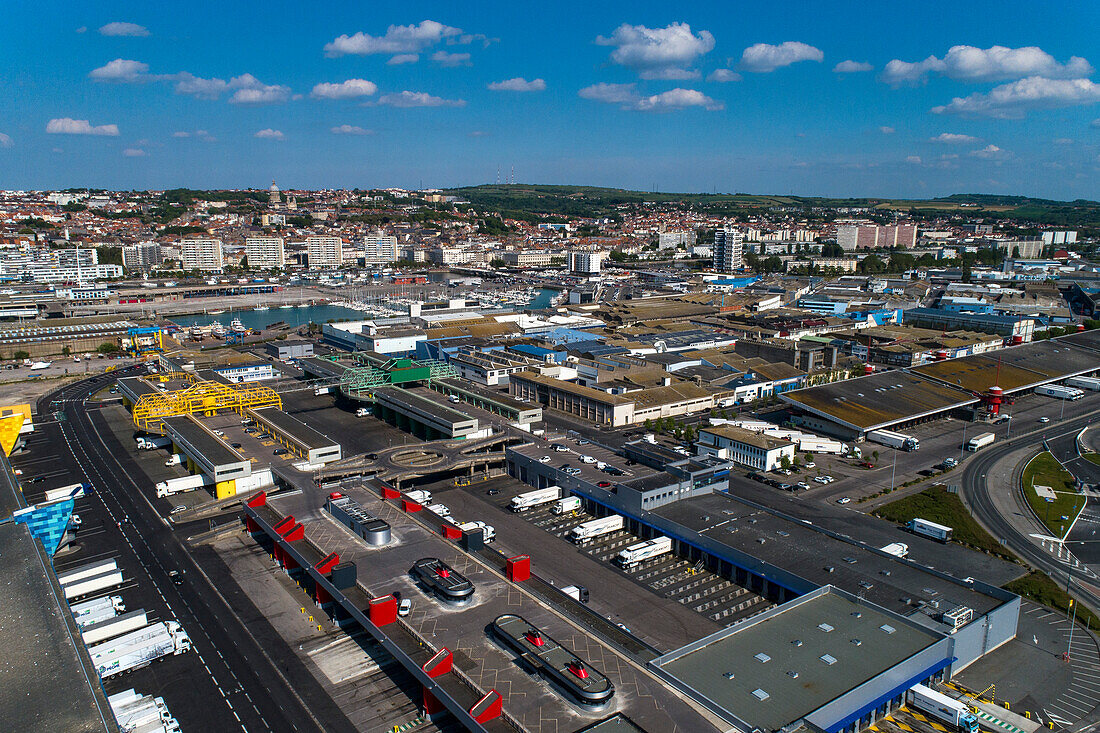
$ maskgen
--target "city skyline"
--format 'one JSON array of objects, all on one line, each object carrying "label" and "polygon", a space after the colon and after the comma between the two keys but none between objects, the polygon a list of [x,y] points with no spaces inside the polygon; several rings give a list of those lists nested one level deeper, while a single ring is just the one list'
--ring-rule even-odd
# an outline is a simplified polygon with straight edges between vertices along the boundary
[{"label": "city skyline", "polygon": [[535,10],[494,3],[471,9],[428,3],[367,13],[348,4],[303,17],[297,6],[269,2],[260,16],[244,5],[220,6],[217,24],[189,9],[121,3],[51,15],[22,1],[10,9],[0,77],[10,102],[0,110],[0,188],[254,188],[275,177],[283,188],[453,187],[514,179],[518,182],[600,185],[645,190],[845,196],[930,197],[964,192],[1016,194],[1058,199],[1100,198],[1100,90],[1096,41],[1089,35],[1100,15],[1094,4],[1064,3],[1056,16],[1024,5],[926,3],[914,10],[839,3],[794,14],[792,6],[672,9],[651,4]]}]

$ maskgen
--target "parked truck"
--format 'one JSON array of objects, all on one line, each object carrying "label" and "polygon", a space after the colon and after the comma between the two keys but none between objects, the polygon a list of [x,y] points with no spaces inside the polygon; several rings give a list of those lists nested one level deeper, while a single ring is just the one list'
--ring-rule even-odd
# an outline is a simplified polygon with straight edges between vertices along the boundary
[{"label": "parked truck", "polygon": [[907,526],[909,530],[916,534],[923,536],[942,542],[946,542],[952,538],[953,528],[920,518],[914,518],[908,522]]},{"label": "parked truck", "polygon": [[178,465],[182,465],[183,461],[183,455],[178,453],[172,453],[166,460],[164,465],[167,467],[172,466]]},{"label": "parked truck", "polygon": [[1084,390],[1095,391],[1100,391],[1100,378],[1092,377],[1079,376],[1070,378],[1064,381],[1067,386]]},{"label": "parked truck", "polygon": [[95,622],[89,619],[95,618],[99,619],[108,618],[125,611],[125,605],[121,596],[106,596],[74,604],[70,608],[73,618],[79,625],[84,626]]},{"label": "parked truck", "polygon": [[823,454],[832,454],[841,455],[847,452],[847,446],[840,441],[823,438],[813,437],[808,437],[803,434],[803,437],[798,440],[798,448],[799,452]]},{"label": "parked truck", "polygon": [[147,614],[143,608],[135,611],[112,617],[82,628],[81,635],[85,644],[90,646],[122,635],[144,627],[148,625]]},{"label": "parked truck", "polygon": [[978,721],[966,703],[956,700],[923,685],[917,684],[909,690],[907,696],[909,705],[914,708],[933,717],[963,733],[978,733],[979,729]]},{"label": "parked truck", "polygon": [[992,444],[995,440],[995,434],[987,432],[976,436],[967,441],[965,448],[970,452],[975,452],[985,446]]},{"label": "parked truck", "polygon": [[908,556],[909,550],[908,545],[905,543],[896,542],[885,545],[879,549],[882,551],[900,558],[904,558]]},{"label": "parked truck", "polygon": [[514,512],[518,512],[554,501],[561,497],[561,488],[557,486],[550,487],[528,492],[519,495],[513,498],[509,507]]},{"label": "parked truck", "polygon": [[172,442],[170,438],[162,436],[155,436],[151,437],[141,437],[137,438],[137,448],[144,450],[152,450],[171,446]]},{"label": "parked truck", "polygon": [[159,658],[170,654],[177,655],[190,650],[191,646],[189,638],[177,622],[168,621],[156,623],[117,638],[92,646],[87,650],[98,672],[103,679],[144,666]]},{"label": "parked truck", "polygon": [[428,505],[432,503],[432,495],[429,491],[423,490],[414,490],[405,493],[405,497],[411,501],[413,501],[422,505]]},{"label": "parked truck", "polygon": [[623,529],[624,521],[622,515],[611,515],[606,517],[591,520],[578,525],[571,530],[570,539],[577,543]]},{"label": "parked truck", "polygon": [[873,442],[888,446],[896,449],[908,451],[914,451],[919,449],[919,441],[915,437],[887,430],[872,430],[867,433],[867,439]]},{"label": "parked truck", "polygon": [[458,524],[458,527],[464,532],[468,532],[480,529],[483,531],[483,536],[484,542],[489,543],[495,539],[495,531],[494,527],[482,521],[472,521]]},{"label": "parked truck", "polygon": [[663,536],[628,546],[615,557],[616,564],[625,569],[630,569],[645,561],[670,553],[672,548],[672,542],[671,538]]},{"label": "parked truck", "polygon": [[589,593],[587,588],[583,586],[573,585],[561,587],[561,592],[581,603],[588,603],[589,597]]},{"label": "parked truck", "polygon": [[62,587],[66,600],[80,598],[95,593],[115,588],[124,582],[121,570],[116,569],[107,571],[99,575],[82,578]]},{"label": "parked truck", "polygon": [[71,498],[82,498],[91,492],[91,485],[82,483],[74,484],[46,491],[44,501],[49,502]]},{"label": "parked truck", "polygon": [[1073,387],[1050,384],[1048,385],[1041,385],[1033,389],[1035,393],[1040,395],[1049,396],[1058,399],[1073,401],[1081,399],[1084,395],[1083,390]]},{"label": "parked truck", "polygon": [[[121,730],[134,732],[148,728],[150,724],[154,724],[150,730],[157,731],[165,731],[174,720],[162,698],[158,697],[141,696],[119,707],[111,706]],[[162,726],[158,729],[155,724]]]},{"label": "parked truck", "polygon": [[156,497],[161,498],[207,486],[212,484],[213,480],[208,476],[204,474],[196,474],[192,475],[170,479],[166,481],[160,482],[155,485]]},{"label": "parked truck", "polygon": [[365,417],[371,415],[371,408],[361,407],[356,410],[356,417]]},{"label": "parked truck", "polygon": [[551,513],[557,515],[565,514],[580,509],[582,505],[581,498],[572,496],[559,499],[551,508]]}]

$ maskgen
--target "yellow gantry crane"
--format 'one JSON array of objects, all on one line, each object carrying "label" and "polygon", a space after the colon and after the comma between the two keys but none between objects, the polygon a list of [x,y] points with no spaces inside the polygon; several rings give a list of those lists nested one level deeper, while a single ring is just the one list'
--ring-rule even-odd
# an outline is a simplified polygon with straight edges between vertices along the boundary
[{"label": "yellow gantry crane", "polygon": [[211,416],[225,410],[232,410],[244,416],[246,409],[269,407],[282,408],[282,401],[279,395],[268,387],[255,383],[241,383],[230,386],[215,382],[202,381],[181,390],[143,395],[135,404],[133,410],[133,421],[138,428],[146,431],[163,433],[163,418],[184,415]]}]

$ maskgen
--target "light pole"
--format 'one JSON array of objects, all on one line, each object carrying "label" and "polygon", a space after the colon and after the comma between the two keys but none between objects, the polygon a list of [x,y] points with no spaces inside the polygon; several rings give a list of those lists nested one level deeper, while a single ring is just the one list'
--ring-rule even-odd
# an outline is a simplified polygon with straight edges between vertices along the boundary
[{"label": "light pole", "polygon": [[897,449],[896,446],[893,450],[893,463],[892,467],[890,488],[891,494],[894,487],[896,468]]},{"label": "light pole", "polygon": [[1063,397],[1061,401],[1061,406],[1059,420],[1060,421],[1063,419],[1065,403],[1068,401]]},{"label": "light pole", "polygon": [[962,435],[962,442],[960,446],[960,463],[964,458],[964,451],[966,443],[966,432],[967,424],[964,418],[963,432]]}]

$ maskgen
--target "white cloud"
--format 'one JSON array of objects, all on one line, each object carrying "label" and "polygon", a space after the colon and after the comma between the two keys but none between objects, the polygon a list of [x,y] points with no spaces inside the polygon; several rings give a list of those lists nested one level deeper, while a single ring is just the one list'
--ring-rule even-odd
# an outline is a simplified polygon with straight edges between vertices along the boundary
[{"label": "white cloud", "polygon": [[187,138],[191,137],[192,133],[187,131],[177,131],[172,133],[172,136],[176,138]]},{"label": "white cloud", "polygon": [[419,55],[414,53],[409,54],[399,54],[394,56],[387,61],[387,65],[398,65],[412,63],[416,63],[419,59]]},{"label": "white cloud", "polygon": [[546,89],[546,84],[544,80],[539,78],[529,81],[522,77],[516,77],[498,82],[489,83],[487,86],[488,90],[499,91],[529,92],[542,91]]},{"label": "white cloud", "polygon": [[76,29],[76,33],[81,34],[86,33],[87,29],[88,30],[86,26],[81,26]]},{"label": "white cloud", "polygon": [[122,155],[126,157],[144,157],[146,154],[144,150],[137,148],[127,148],[122,151]]},{"label": "white cloud", "polygon": [[694,35],[688,23],[673,23],[664,28],[649,28],[642,25],[631,25],[625,23],[616,28],[610,37],[597,37],[596,44],[615,47],[610,56],[612,62],[632,69],[645,79],[685,79],[698,77],[700,72],[687,68],[698,58],[714,48],[715,42],[713,35],[705,29]]},{"label": "white cloud", "polygon": [[196,138],[204,142],[213,142],[217,140],[207,131],[200,129],[201,130],[189,131],[177,131],[172,133],[172,137],[181,139],[192,138]]},{"label": "white cloud", "polygon": [[988,160],[1002,159],[1011,155],[995,145],[991,144],[979,150],[974,150],[969,153],[969,156]]},{"label": "white cloud", "polygon": [[138,24],[127,22],[112,22],[104,25],[99,28],[99,34],[106,36],[146,37],[150,35],[148,29]]},{"label": "white cloud", "polygon": [[871,64],[866,62],[859,62],[852,60],[846,60],[839,63],[834,66],[833,71],[837,73],[855,73],[872,71],[875,67]]},{"label": "white cloud", "polygon": [[314,86],[310,96],[319,99],[346,99],[374,95],[377,91],[377,85],[371,81],[360,79],[349,79],[340,83],[321,83]]},{"label": "white cloud", "polygon": [[678,88],[650,96],[639,95],[634,84],[621,84],[599,83],[579,90],[578,95],[583,98],[605,103],[622,105],[622,109],[640,111],[666,111],[694,107],[702,107],[711,111],[722,110],[724,105],[696,90]]},{"label": "white cloud", "polygon": [[1093,68],[1086,59],[1074,55],[1064,64],[1060,64],[1049,54],[1037,47],[1010,48],[1002,46],[994,46],[984,49],[963,45],[951,47],[942,59],[932,55],[920,62],[907,62],[896,59],[891,61],[885,66],[882,78],[886,83],[896,86],[923,82],[928,74],[933,72],[958,80],[975,82],[1020,79],[1024,77],[1041,76],[1050,79],[1066,79],[1086,77],[1092,74]]},{"label": "white cloud", "polygon": [[471,65],[471,53],[451,53],[441,50],[432,54],[431,60],[444,67],[450,67],[467,66]]},{"label": "white cloud", "polygon": [[1023,117],[1027,110],[1090,105],[1100,102],[1100,85],[1086,79],[1071,79],[1059,80],[1040,77],[1031,77],[994,87],[989,93],[974,93],[964,98],[956,97],[947,105],[934,107],[932,111],[937,114],[952,114],[966,116],[982,116],[1006,119]]},{"label": "white cloud", "polygon": [[12,147],[13,143],[12,138],[8,135],[0,132],[0,147],[7,148]]},{"label": "white cloud", "polygon": [[107,136],[116,136],[120,133],[116,124],[93,126],[86,120],[80,120],[69,118],[54,118],[47,123],[46,130],[47,134],[61,134]]},{"label": "white cloud", "polygon": [[285,135],[281,131],[270,128],[266,128],[255,132],[253,137],[263,139],[281,140],[285,139]]},{"label": "white cloud", "polygon": [[965,134],[951,133],[945,132],[933,137],[928,141],[932,142],[950,144],[971,144],[980,142],[979,138]]},{"label": "white cloud", "polygon": [[1053,143],[1059,145],[1068,145],[1072,144],[1076,141],[1071,138],[1060,137],[1053,140]]},{"label": "white cloud", "polygon": [[187,94],[201,98],[212,99],[217,98],[228,88],[228,84],[225,80],[218,78],[211,78],[207,79],[195,76],[187,72],[180,72],[176,77],[175,93],[180,94]]},{"label": "white cloud", "polygon": [[423,92],[403,91],[399,93],[382,95],[378,100],[379,104],[402,108],[425,107],[458,107],[465,106],[465,100],[457,99],[446,99]]},{"label": "white cloud", "polygon": [[823,62],[824,55],[822,51],[805,43],[792,41],[788,41],[777,45],[759,43],[746,48],[742,54],[741,67],[749,71],[759,73],[769,72],[802,61],[810,61]]},{"label": "white cloud", "polygon": [[721,83],[742,81],[741,75],[729,69],[724,68],[714,69],[706,78],[707,82],[717,82]]},{"label": "white cloud", "polygon": [[99,81],[109,81],[132,82],[140,80],[147,75],[149,68],[148,64],[139,61],[117,58],[100,67],[93,70],[88,74],[89,78]]},{"label": "white cloud", "polygon": [[468,133],[468,137],[475,138],[479,138],[488,136],[490,134],[486,131],[479,130],[475,130]]},{"label": "white cloud", "polygon": [[291,91],[289,87],[281,85],[268,85],[264,84],[251,74],[247,73],[229,80],[228,87],[238,90],[229,98],[229,103],[252,105],[268,104],[285,102],[289,99]]},{"label": "white cloud", "polygon": [[418,53],[444,39],[459,36],[462,30],[431,20],[424,20],[420,24],[403,26],[391,25],[383,36],[373,36],[358,31],[353,36],[342,35],[325,45],[324,50],[327,56],[334,57],[350,54],[359,55],[382,54],[407,54]]},{"label": "white cloud", "polygon": [[920,165],[922,162],[921,156],[911,155],[906,158],[906,162],[912,164]]},{"label": "white cloud", "polygon": [[895,128],[888,126],[880,126],[879,131],[884,134],[892,134],[896,132]]},{"label": "white cloud", "polygon": [[331,127],[332,134],[365,136],[374,134],[374,131],[357,126],[346,124]]}]

